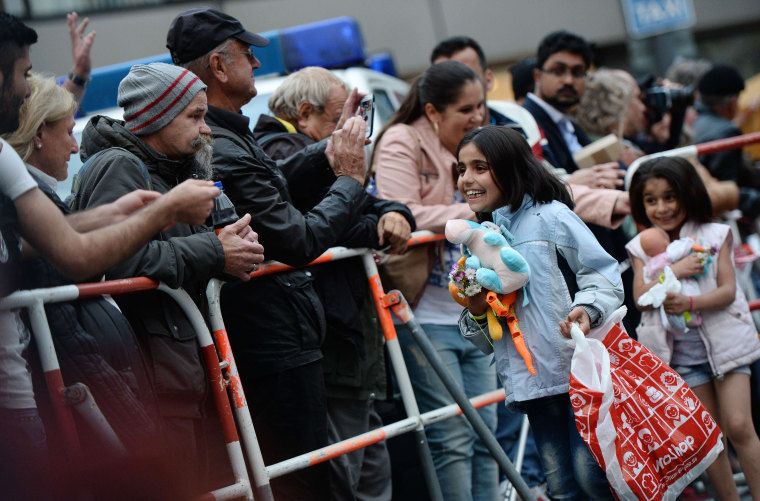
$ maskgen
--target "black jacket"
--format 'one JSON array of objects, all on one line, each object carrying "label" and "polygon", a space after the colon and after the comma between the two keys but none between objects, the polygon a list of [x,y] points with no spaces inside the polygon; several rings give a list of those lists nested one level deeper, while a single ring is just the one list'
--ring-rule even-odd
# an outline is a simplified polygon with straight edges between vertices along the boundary
[{"label": "black jacket", "polygon": [[[738,136],[742,134],[741,130],[733,123],[717,115],[709,108],[700,102],[695,105],[698,115],[693,125],[694,136],[693,140],[695,144]],[[728,180],[740,183],[740,173],[743,161],[742,148],[736,148],[708,155],[700,155],[699,160],[710,172],[713,176],[720,180]]]},{"label": "black jacket", "polygon": [[[267,259],[297,266],[308,264],[330,247],[341,243],[347,230],[355,225],[367,202],[367,195],[359,182],[345,175],[335,179],[323,200],[305,215],[292,204],[285,172],[294,179],[314,180],[331,173],[324,151],[326,142],[321,142],[307,148],[279,164],[268,157],[256,142],[249,128],[249,118],[210,106],[205,120],[211,127],[215,139],[213,160],[216,178],[222,181],[226,193],[235,205],[239,214],[251,213],[251,226],[258,234]],[[275,373],[316,361],[322,357],[320,348],[325,333],[325,321],[322,306],[314,288],[312,272],[307,269],[280,273],[259,278],[243,284],[229,284],[223,288],[222,309],[226,327],[238,361],[238,368],[244,378]],[[316,183],[297,183],[303,193],[315,188]]]},{"label": "black jacket", "polygon": [[[207,386],[204,366],[199,350],[195,331],[177,304],[163,293],[156,291],[117,296],[116,300],[133,327],[150,361],[153,380],[163,415],[188,418],[201,417]],[[88,123],[83,133],[81,157],[83,161],[101,150],[106,150],[95,159],[82,177],[76,208],[82,209],[110,202],[135,189],[150,189],[164,193],[194,174],[195,164],[192,157],[185,162],[173,161],[148,146],[124,127],[122,122],[98,115]],[[161,233],[129,259],[105,273],[108,279],[145,276],[161,281],[174,288],[183,287],[205,315],[206,311],[205,288],[210,277],[222,277],[225,259],[222,246],[215,233],[205,226],[195,227],[183,224],[177,224]],[[150,180],[148,187],[139,160],[146,167]]]},{"label": "black jacket", "polygon": [[[383,399],[386,395],[386,377],[383,345],[384,341],[361,259],[357,257],[316,266],[312,270],[316,280],[316,288],[324,310],[327,327],[323,349],[324,355],[323,365],[327,396],[335,398]],[[404,204],[369,196],[369,201],[358,220],[339,244],[351,247],[378,248],[377,225],[380,217],[387,212],[397,212],[403,215],[414,231],[415,223],[412,213]],[[284,159],[315,143],[314,139],[302,133],[289,133],[283,124],[273,117],[261,114],[254,130],[254,136],[268,154],[277,159]],[[313,188],[306,195],[292,202],[303,213],[308,213],[327,192],[335,177],[318,171],[317,175],[296,177],[288,184],[291,191],[300,184],[309,185]]]}]

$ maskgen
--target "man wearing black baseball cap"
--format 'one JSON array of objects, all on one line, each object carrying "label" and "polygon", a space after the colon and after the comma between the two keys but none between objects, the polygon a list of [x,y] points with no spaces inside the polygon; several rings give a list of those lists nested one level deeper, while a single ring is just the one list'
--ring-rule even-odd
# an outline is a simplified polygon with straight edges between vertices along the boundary
[{"label": "man wearing black baseball cap", "polygon": [[[261,66],[250,45],[263,46],[267,40],[246,30],[237,19],[212,8],[195,8],[180,13],[171,24],[166,40],[175,62],[193,72],[207,85],[208,109],[206,120],[214,136],[213,170],[240,214],[250,212],[254,229],[267,250],[267,257],[296,267],[307,264],[331,246],[344,245],[346,235],[352,234],[368,198],[363,186],[365,170],[364,137],[366,124],[355,115],[360,97],[354,89],[331,138],[313,145],[278,164],[265,154],[255,140],[249,126],[249,118],[239,112],[256,94],[253,71]],[[248,283],[227,284],[222,291],[222,310],[266,465],[275,463],[327,445],[327,413],[321,361],[325,326],[324,313],[308,269],[299,269],[262,277]],[[275,500],[321,501],[331,499],[328,486],[328,471],[325,463],[272,480],[272,487]],[[327,195],[306,215],[291,204],[291,194],[298,190],[322,191],[324,185]]]},{"label": "man wearing black baseball cap", "polygon": [[230,38],[238,40],[249,46],[264,47],[269,44],[269,40],[245,29],[237,19],[216,9],[205,7],[200,7],[187,10],[178,15],[171,24],[167,36],[167,47],[170,51],[174,64],[182,65],[204,55]]}]

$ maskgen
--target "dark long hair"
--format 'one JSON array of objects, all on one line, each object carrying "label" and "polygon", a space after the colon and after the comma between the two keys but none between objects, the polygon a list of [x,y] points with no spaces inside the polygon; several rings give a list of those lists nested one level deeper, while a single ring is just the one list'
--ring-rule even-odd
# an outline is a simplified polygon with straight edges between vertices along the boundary
[{"label": "dark long hair", "polygon": [[690,162],[683,158],[677,157],[660,157],[642,163],[633,175],[629,189],[629,193],[632,217],[637,223],[650,228],[652,224],[647,217],[643,199],[643,193],[646,182],[651,179],[660,178],[667,181],[675,193],[680,207],[686,213],[686,220],[702,224],[712,221],[712,208],[710,199],[706,189],[696,170]]},{"label": "dark long hair", "polygon": [[[431,103],[439,112],[443,112],[447,106],[457,101],[461,95],[463,88],[470,82],[480,82],[479,78],[471,68],[457,61],[449,60],[431,66],[421,75],[414,80],[403,102],[390,120],[380,132],[374,142],[376,146],[380,144],[381,139],[388,128],[396,124],[410,124],[424,115],[425,104]],[[375,148],[372,155],[372,164],[374,159]]]},{"label": "dark long hair", "polygon": [[[505,126],[487,126],[474,129],[465,135],[457,148],[457,158],[463,146],[473,143],[483,154],[489,165],[492,178],[501,191],[506,204],[516,209],[522,204],[524,195],[530,195],[536,203],[549,203],[556,200],[566,205],[570,208],[574,208],[574,203],[564,184],[544,167],[534,155],[523,135],[513,128]],[[487,215],[478,215],[486,220],[491,218]]]}]

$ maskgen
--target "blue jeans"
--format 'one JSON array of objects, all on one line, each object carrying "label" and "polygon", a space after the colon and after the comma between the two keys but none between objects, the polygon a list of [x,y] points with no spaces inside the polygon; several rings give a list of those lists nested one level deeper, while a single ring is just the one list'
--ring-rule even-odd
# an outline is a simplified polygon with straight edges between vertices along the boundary
[{"label": "blue jeans", "polygon": [[[519,438],[524,415],[509,411],[504,403],[498,403],[497,408],[497,429],[495,435],[498,441],[513,463],[516,459]],[[528,428],[528,432],[520,474],[530,488],[545,482],[545,478],[531,428]],[[502,480],[507,476],[502,472]]]},{"label": "blue jeans", "polygon": [[[444,498],[448,501],[492,501],[498,498],[498,466],[464,416],[459,416],[426,426],[426,434]],[[496,389],[495,367],[491,365],[491,356],[481,352],[461,336],[457,325],[440,325],[426,324],[422,327],[455,380],[461,385],[468,397],[476,396]],[[419,409],[423,413],[455,402],[405,327],[399,325],[396,330]],[[496,408],[492,405],[477,410],[491,431],[496,430]]]},{"label": "blue jeans", "polygon": [[594,500],[614,500],[604,472],[594,458],[577,430],[568,393],[521,402],[517,405],[527,413],[545,473],[550,496],[554,499],[582,500],[590,498]]},{"label": "blue jeans", "polygon": [[[701,364],[685,366],[674,365],[670,367],[681,376],[690,388],[692,388],[710,383],[715,377],[709,364],[706,362]],[[732,369],[726,373],[739,373],[751,375],[750,365],[746,365]]]}]

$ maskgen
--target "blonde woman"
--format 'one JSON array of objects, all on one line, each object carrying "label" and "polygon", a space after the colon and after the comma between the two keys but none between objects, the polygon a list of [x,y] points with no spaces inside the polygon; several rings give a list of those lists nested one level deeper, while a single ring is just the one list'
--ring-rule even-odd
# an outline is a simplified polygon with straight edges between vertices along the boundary
[{"label": "blonde woman", "polygon": [[54,79],[33,73],[29,80],[32,91],[31,95],[21,107],[19,128],[5,139],[17,151],[29,170],[36,178],[54,191],[58,182],[66,179],[68,175],[68,162],[71,155],[78,153],[79,148],[73,133],[75,121],[74,116],[78,107],[73,95],[63,87],[56,84]]}]

